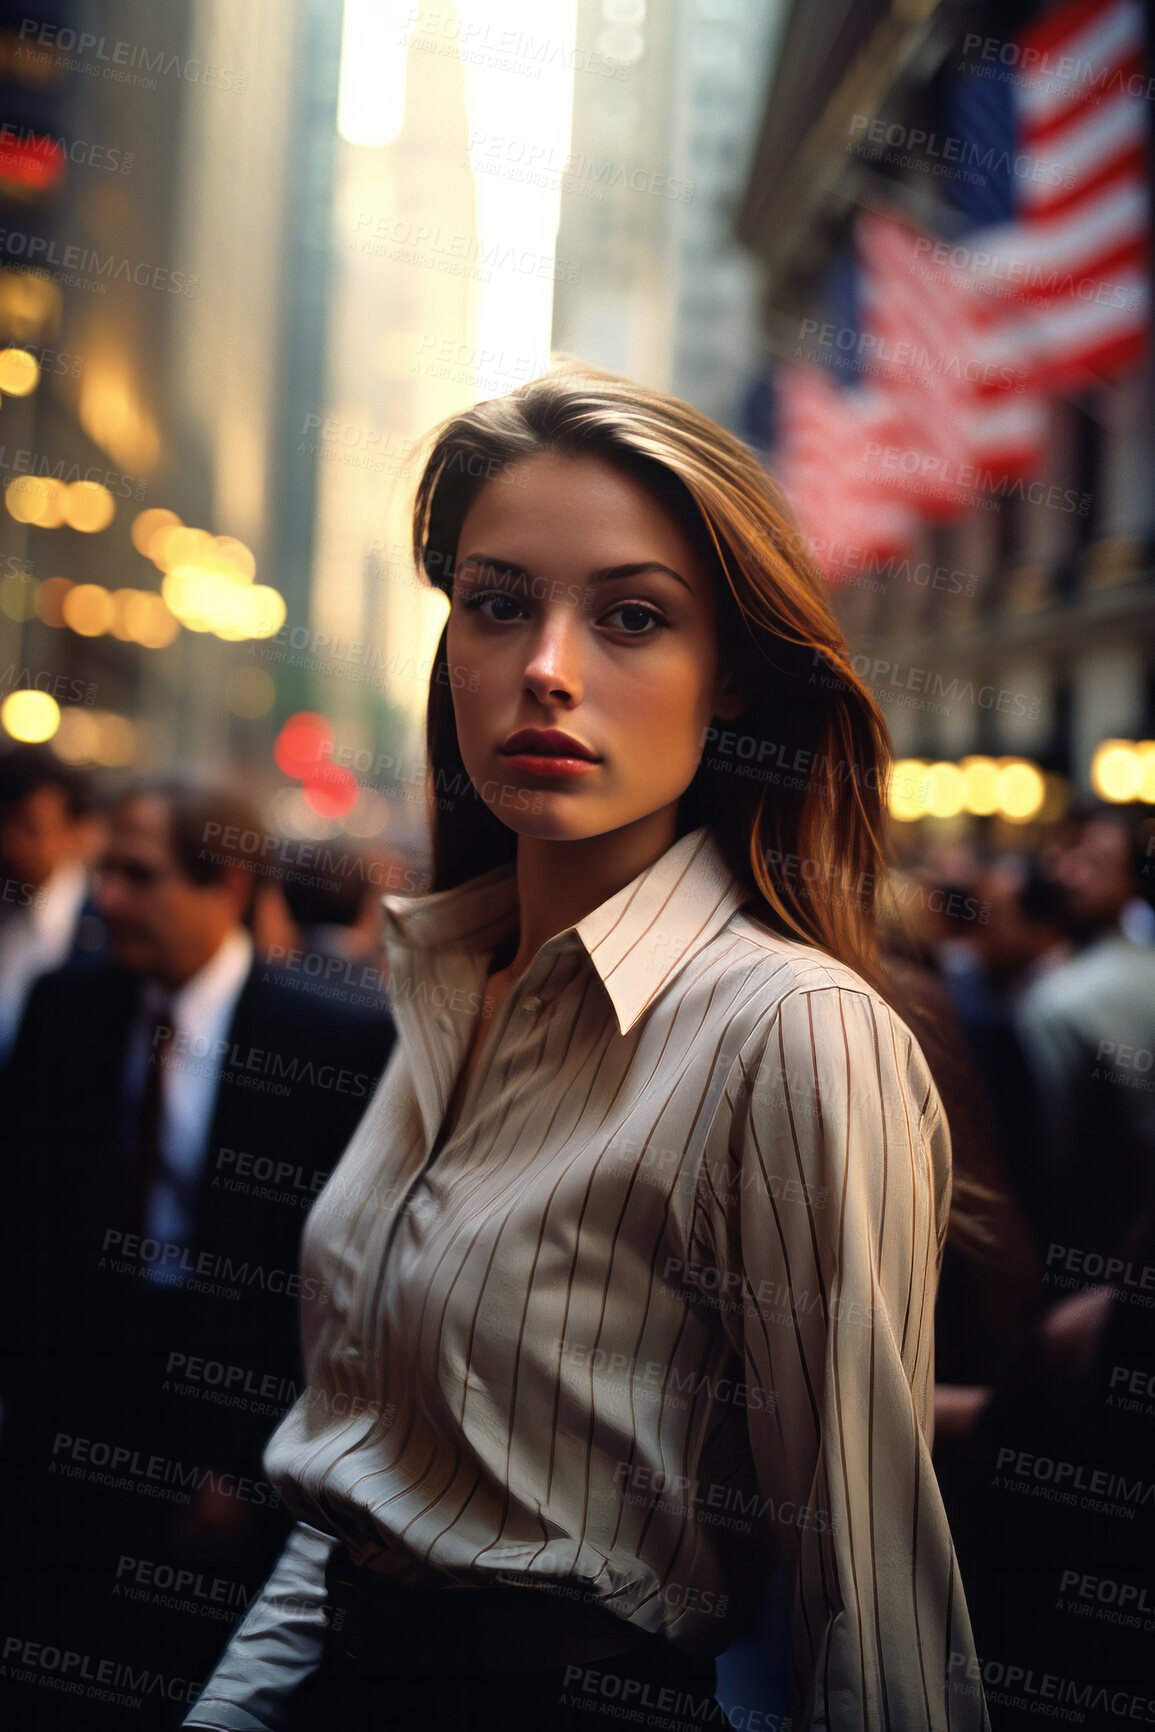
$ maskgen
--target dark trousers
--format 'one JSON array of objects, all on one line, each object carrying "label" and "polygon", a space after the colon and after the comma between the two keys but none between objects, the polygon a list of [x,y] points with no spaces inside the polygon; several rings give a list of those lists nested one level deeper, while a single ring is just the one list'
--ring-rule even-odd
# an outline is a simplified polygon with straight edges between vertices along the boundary
[{"label": "dark trousers", "polygon": [[292,1732],[417,1732],[609,1732],[610,1727],[645,1726],[664,1732],[698,1732],[699,1727],[721,1732],[731,1724],[714,1696],[715,1661],[691,1656],[656,1635],[627,1652],[587,1662],[510,1675],[473,1677],[384,1675],[348,1658],[334,1639],[329,1643],[322,1665],[300,1694],[294,1712]]}]

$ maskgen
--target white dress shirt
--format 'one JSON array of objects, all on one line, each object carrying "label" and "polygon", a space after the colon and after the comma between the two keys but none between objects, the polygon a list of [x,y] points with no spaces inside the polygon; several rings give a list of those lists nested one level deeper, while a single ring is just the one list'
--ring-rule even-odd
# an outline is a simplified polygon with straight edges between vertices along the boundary
[{"label": "white dress shirt", "polygon": [[[1098,1135],[1112,1143],[1122,1136],[1121,1154],[1125,1167],[1142,1160],[1146,1177],[1137,1186],[1139,1196],[1155,1175],[1155,947],[1110,931],[1032,981],[1015,1001],[1015,1026],[1036,1082],[1048,1138],[1048,1180],[1071,1194],[1060,1229],[1068,1231],[1087,1223],[1085,1189],[1090,1186],[1099,1197],[1110,1181],[1103,1157],[1121,1153],[1118,1147],[1087,1146],[1088,1115],[1096,1111],[1090,1089],[1107,1087],[1114,1110],[1114,1125]],[[1101,1242],[1092,1235],[1082,1246],[1097,1251],[1115,1251],[1118,1244]],[[1129,1218],[1115,1221],[1118,1233],[1124,1236],[1132,1224]],[[1096,1223],[1106,1219],[1094,1196]]]},{"label": "white dress shirt", "polygon": [[774,936],[740,910],[743,894],[706,829],[686,835],[621,892],[543,946],[497,1012],[453,1132],[430,1159],[483,999],[489,957],[518,918],[512,868],[421,899],[384,898],[397,1048],[365,1117],[306,1225],[302,1271],[318,1298],[302,1307],[307,1388],[266,1446],[265,1470],[301,1521],[265,1592],[234,1639],[187,1722],[250,1730],[281,1725],[290,1630],[305,1650],[321,1641],[324,1562],[336,1535],[354,1558],[400,1580],[583,1582],[618,1616],[698,1654],[716,1655],[756,1623],[764,1585],[783,1557],[793,1571],[793,1725],[842,1732],[988,1727],[967,1609],[931,1458],[934,1299],[950,1204],[950,1137],[927,1065],[908,1028],[854,972],[810,947]]},{"label": "white dress shirt", "polygon": [[77,921],[89,887],[83,863],[73,859],[58,866],[38,893],[24,906],[18,907],[0,927],[0,1061],[7,1057],[15,1041],[26,1003],[34,983],[43,975],[63,965],[72,949]]},{"label": "white dress shirt", "polygon": [[[135,1106],[142,1096],[156,1021],[162,1015],[173,1029],[173,1042],[164,1060],[159,1140],[160,1170],[150,1192],[145,1228],[146,1236],[185,1247],[191,1242],[194,1209],[219,1089],[221,1051],[253,959],[253,942],[247,930],[238,927],[231,931],[208,962],[176,991],[169,993],[154,980],[146,983],[134,1022],[126,1060],[125,1095]],[[171,1265],[147,1264],[148,1278],[165,1283],[185,1278]]]}]

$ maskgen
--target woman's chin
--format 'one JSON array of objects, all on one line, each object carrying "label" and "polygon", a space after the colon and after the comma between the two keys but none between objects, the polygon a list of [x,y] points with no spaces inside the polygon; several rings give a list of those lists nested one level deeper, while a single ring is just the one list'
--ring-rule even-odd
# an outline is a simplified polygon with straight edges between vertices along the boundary
[{"label": "woman's chin", "polygon": [[489,810],[500,822],[520,836],[560,842],[585,840],[620,827],[625,820],[616,815],[596,809],[594,803],[577,799],[570,793],[534,789],[524,804],[520,801],[506,805],[489,801]]},{"label": "woman's chin", "polygon": [[588,820],[583,822],[576,813],[538,811],[532,814],[522,813],[509,813],[494,809],[494,815],[507,827],[522,837],[563,842],[585,840],[615,826]]}]

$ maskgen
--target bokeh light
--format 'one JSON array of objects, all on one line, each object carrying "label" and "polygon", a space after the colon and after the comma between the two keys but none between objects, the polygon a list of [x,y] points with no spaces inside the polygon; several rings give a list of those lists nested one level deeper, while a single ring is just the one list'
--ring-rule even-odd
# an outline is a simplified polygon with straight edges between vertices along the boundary
[{"label": "bokeh light", "polygon": [[63,599],[61,610],[65,624],[73,631],[85,637],[99,637],[110,629],[113,615],[113,604],[110,592],[102,586],[94,584],[79,584],[72,587]]},{"label": "bokeh light", "polygon": [[123,768],[133,764],[136,756],[136,736],[134,726],[126,717],[106,712],[97,712],[97,740],[93,758],[96,763],[109,768]]},{"label": "bokeh light", "polygon": [[925,814],[928,786],[928,767],[923,761],[915,759],[902,759],[893,763],[888,790],[888,806],[892,817],[901,822],[916,820]]},{"label": "bokeh light", "polygon": [[1119,739],[1109,739],[1102,742],[1094,753],[1091,768],[1091,780],[1096,793],[1105,800],[1114,803],[1128,802],[1135,798],[1143,781],[1144,769],[1143,763],[1132,742]]},{"label": "bokeh light", "polygon": [[303,795],[308,804],[324,818],[341,819],[352,810],[358,801],[360,790],[355,774],[340,766],[322,763],[308,774],[303,783]]},{"label": "bokeh light", "polygon": [[980,756],[970,756],[961,761],[963,808],[970,814],[978,816],[993,815],[997,809],[997,785],[998,767],[993,759]]},{"label": "bokeh light", "polygon": [[121,641],[133,641],[133,635],[128,624],[128,609],[131,602],[139,592],[129,588],[121,588],[111,592],[111,609],[108,629],[111,635]]},{"label": "bokeh light", "polygon": [[72,580],[59,576],[53,576],[40,583],[37,589],[35,600],[35,610],[40,619],[46,624],[55,628],[63,628],[66,623],[63,613],[63,605],[65,598],[74,586]]},{"label": "bokeh light", "polygon": [[133,522],[130,532],[134,547],[145,557],[152,557],[152,545],[161,530],[183,527],[182,521],[176,513],[165,508],[151,507],[138,513]]},{"label": "bokeh light", "polygon": [[213,538],[213,551],[216,558],[233,571],[245,582],[252,582],[255,577],[256,565],[255,558],[250,549],[240,540],[232,536],[220,535]]},{"label": "bokeh light", "polygon": [[62,502],[63,520],[75,530],[85,533],[97,533],[108,527],[116,516],[116,504],[112,493],[100,483],[91,481],[76,481],[65,487]]},{"label": "bokeh light", "polygon": [[7,347],[0,350],[0,393],[17,397],[25,397],[35,390],[40,378],[40,366],[35,356],[25,349]]},{"label": "bokeh light", "polygon": [[270,817],[276,830],[289,837],[313,840],[326,840],[338,834],[342,827],[334,820],[321,816],[306,800],[300,787],[280,788],[273,796],[269,804]]},{"label": "bokeh light", "polygon": [[83,706],[70,706],[62,712],[58,731],[52,742],[55,753],[65,762],[75,765],[94,764],[99,742],[99,727],[96,715],[91,709]]},{"label": "bokeh light", "polygon": [[954,818],[962,812],[964,797],[964,778],[958,766],[948,762],[936,762],[931,766],[929,779],[930,783],[926,809],[930,816],[942,819]]},{"label": "bokeh light", "polygon": [[330,756],[335,740],[334,730],[326,718],[315,712],[299,712],[287,720],[277,737],[273,753],[276,764],[285,774],[302,781]]},{"label": "bokeh light", "polygon": [[1003,760],[1000,765],[997,777],[997,808],[999,815],[1011,823],[1020,824],[1029,822],[1037,816],[1043,805],[1046,792],[1044,777],[1034,765],[1022,760]]},{"label": "bokeh light", "polygon": [[125,625],[132,640],[145,648],[156,649],[167,647],[179,635],[180,625],[166,605],[162,597],[152,592],[134,590],[127,592],[129,598],[125,606]]},{"label": "bokeh light", "polygon": [[66,490],[56,478],[45,476],[21,475],[9,482],[5,491],[5,501],[8,512],[16,521],[44,528],[58,528],[64,521],[64,497]]},{"label": "bokeh light", "polygon": [[9,694],[0,706],[0,723],[13,739],[22,743],[40,743],[50,739],[57,731],[61,714],[59,705],[50,694],[33,689],[20,689]]}]

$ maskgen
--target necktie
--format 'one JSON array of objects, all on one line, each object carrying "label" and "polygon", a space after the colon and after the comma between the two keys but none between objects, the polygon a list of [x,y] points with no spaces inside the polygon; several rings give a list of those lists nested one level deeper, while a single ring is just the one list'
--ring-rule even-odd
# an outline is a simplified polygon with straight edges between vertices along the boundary
[{"label": "necktie", "polygon": [[174,1037],[171,1009],[166,1005],[157,1011],[151,1030],[144,1086],[138,1109],[136,1143],[133,1164],[133,1187],[136,1216],[142,1236],[147,1232],[149,1207],[154,1185],[161,1172],[163,1156],[161,1141],[164,1120],[165,1068]]}]

